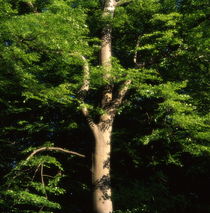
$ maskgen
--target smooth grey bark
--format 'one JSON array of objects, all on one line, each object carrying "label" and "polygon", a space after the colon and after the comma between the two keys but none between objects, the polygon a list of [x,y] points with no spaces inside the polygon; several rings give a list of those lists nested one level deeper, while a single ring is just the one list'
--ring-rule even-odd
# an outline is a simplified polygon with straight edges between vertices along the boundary
[{"label": "smooth grey bark", "polygon": [[[112,27],[108,22],[102,30],[101,45],[100,57],[101,63],[103,70],[103,78],[107,83],[104,89],[102,98],[101,103],[102,108],[104,112],[100,117],[100,121],[96,124],[89,114],[89,109],[85,105],[82,107],[82,111],[88,122],[91,130],[94,136],[95,144],[93,155],[92,166],[92,173],[93,195],[93,205],[95,213],[113,213],[113,208],[111,196],[112,194],[111,190],[110,165],[111,143],[111,137],[113,125],[114,118],[117,110],[121,103],[128,89],[131,82],[129,79],[123,82],[115,98],[113,100],[113,86],[110,82],[113,80],[111,76],[112,64],[111,60],[112,58]],[[113,18],[116,7],[121,5],[130,1],[131,0],[122,0],[120,1],[110,0],[103,1],[104,5],[102,16],[103,17],[112,19]],[[81,92],[87,92],[89,89],[89,68],[86,60],[83,56],[84,66],[83,65],[84,74],[84,82]]]},{"label": "smooth grey bark", "polygon": [[[93,172],[92,181],[94,189],[93,194],[93,201],[94,211],[97,213],[113,213],[113,207],[111,197],[110,165],[111,141],[111,137],[113,121],[114,116],[106,111],[101,117],[99,124],[95,126],[93,133],[95,140],[95,151],[93,159]],[[101,48],[100,57],[101,63],[103,70],[103,76],[105,81],[109,82],[111,75],[112,64],[111,60],[112,54],[111,40],[112,28],[109,23],[102,29]],[[112,19],[114,15],[116,4],[115,0],[105,0],[104,8],[102,16],[108,18]],[[102,101],[102,106],[105,110],[107,105],[111,103],[112,99],[112,86],[108,83],[104,89]]]},{"label": "smooth grey bark", "polygon": [[102,125],[98,124],[95,128],[93,134],[94,134],[95,142],[95,149],[93,157],[92,168],[92,183],[94,188],[93,189],[93,200],[94,212],[99,213],[111,213],[113,210],[111,197],[110,166],[111,139],[112,125],[107,126],[106,130],[102,128]]}]

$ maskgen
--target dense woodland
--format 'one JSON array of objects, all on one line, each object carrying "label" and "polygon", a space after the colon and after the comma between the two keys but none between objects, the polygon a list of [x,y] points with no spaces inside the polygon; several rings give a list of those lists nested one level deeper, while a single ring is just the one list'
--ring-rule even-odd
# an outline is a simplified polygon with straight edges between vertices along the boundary
[{"label": "dense woodland", "polygon": [[209,59],[210,29],[210,0],[0,0],[0,213],[27,213],[31,212],[48,213],[170,213],[210,213],[210,82]]}]

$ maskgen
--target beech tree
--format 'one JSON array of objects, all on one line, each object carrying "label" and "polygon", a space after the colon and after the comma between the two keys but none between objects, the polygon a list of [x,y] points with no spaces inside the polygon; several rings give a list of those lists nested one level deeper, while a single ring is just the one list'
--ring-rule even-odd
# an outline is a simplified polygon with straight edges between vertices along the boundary
[{"label": "beech tree", "polygon": [[[182,57],[192,60],[195,55],[190,48],[191,39],[190,34],[182,32],[186,27],[191,32],[190,24],[185,24],[182,19],[187,20],[191,16],[181,15],[181,5],[174,1],[108,0],[84,0],[14,1],[0,1],[1,33],[1,66],[4,71],[1,76],[10,92],[8,96],[12,99],[9,103],[4,90],[1,86],[3,108],[9,107],[8,115],[12,116],[10,120],[3,119],[2,135],[6,145],[15,141],[13,148],[20,145],[20,151],[24,151],[25,159],[18,164],[16,160],[22,157],[18,156],[12,162],[14,169],[7,175],[8,189],[1,194],[14,199],[13,211],[17,212],[26,205],[36,206],[40,212],[47,212],[49,208],[60,209],[60,204],[50,201],[48,194],[58,195],[64,193],[64,189],[58,187],[63,171],[62,165],[57,158],[40,154],[47,152],[62,152],[84,158],[85,154],[70,147],[60,147],[58,142],[54,147],[52,137],[58,129],[57,123],[71,132],[77,124],[81,113],[86,120],[93,138],[94,145],[88,144],[92,150],[92,164],[91,168],[93,191],[93,211],[97,213],[113,213],[110,162],[113,144],[112,138],[114,119],[125,111],[139,111],[135,116],[141,126],[143,117],[145,129],[138,128],[138,132],[129,137],[129,142],[138,143],[145,147],[160,141],[167,147],[167,154],[157,160],[154,155],[152,160],[154,164],[162,161],[181,165],[179,151],[174,152],[175,144],[180,147],[181,151],[196,154],[210,150],[206,144],[209,140],[208,124],[209,116],[204,111],[195,109],[209,99],[205,95],[197,98],[198,91],[192,90],[193,84],[193,77],[189,77],[187,64]],[[196,65],[205,69],[207,57],[207,51],[200,52],[196,50]],[[50,177],[45,181],[44,171],[51,167],[58,171],[56,175]],[[145,100],[149,100],[148,112],[138,109],[145,105]],[[35,179],[39,170],[41,181]],[[138,212],[149,212],[142,207]],[[25,176],[23,171],[29,171],[29,175]],[[191,30],[197,35],[196,27]],[[202,81],[205,87],[209,81]],[[52,114],[49,107],[54,107]],[[205,73],[202,79],[207,79]],[[199,46],[195,41],[194,47]],[[17,89],[12,87],[16,83]],[[31,168],[35,170],[32,175]],[[197,99],[197,104],[192,101]],[[181,71],[176,69],[182,67]],[[198,87],[202,93],[202,88]]]},{"label": "beech tree", "polygon": [[[30,72],[19,72],[22,76],[23,86],[27,88],[23,94],[27,99],[34,98],[43,101],[53,99],[59,102],[67,103],[76,100],[80,104],[80,108],[87,121],[95,139],[95,147],[93,152],[92,169],[92,181],[94,190],[93,195],[94,212],[112,212],[111,188],[110,181],[110,165],[111,137],[114,118],[117,111],[129,87],[131,80],[120,80],[115,97],[113,91],[116,86],[114,78],[112,74],[112,48],[111,44],[112,36],[112,28],[111,24],[114,14],[115,8],[129,1],[101,1],[102,13],[100,19],[104,21],[101,34],[102,34],[100,48],[100,67],[103,83],[102,88],[102,96],[98,108],[100,105],[100,112],[93,119],[91,105],[86,103],[86,97],[90,90],[90,80],[91,82],[89,57],[92,51],[88,45],[88,39],[82,39],[87,32],[87,28],[84,23],[84,15],[82,9],[73,9],[72,1],[55,1],[51,4],[47,4],[46,13],[43,7],[39,9],[39,3],[29,1],[21,2],[20,15],[9,18],[6,23],[2,25],[5,32],[11,31],[11,36],[6,36],[4,41],[8,55],[11,50],[19,59],[15,64],[21,71],[24,67],[28,70],[30,65],[34,71]],[[45,85],[41,84],[42,89],[38,87],[40,75],[36,73],[38,68],[35,62],[40,62],[45,53],[52,54],[60,56],[66,60],[74,60],[83,66],[82,83],[81,88],[73,95],[71,90],[69,97],[69,83],[60,84],[57,88],[49,88]],[[59,30],[59,26],[52,30],[53,24],[61,24]],[[34,48],[42,52],[30,52]],[[72,23],[71,28],[64,24]],[[63,30],[63,41],[60,36]],[[31,91],[37,88],[37,92]],[[57,92],[59,97],[55,97]],[[43,62],[47,63],[48,59]],[[67,15],[71,13],[71,17]]]}]

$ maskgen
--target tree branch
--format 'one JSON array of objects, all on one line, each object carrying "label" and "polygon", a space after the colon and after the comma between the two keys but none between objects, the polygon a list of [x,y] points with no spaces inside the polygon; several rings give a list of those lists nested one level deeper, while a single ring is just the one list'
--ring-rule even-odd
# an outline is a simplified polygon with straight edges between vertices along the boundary
[{"label": "tree branch", "polygon": [[126,94],[128,90],[131,83],[131,80],[126,80],[122,85],[121,89],[118,92],[117,96],[112,102],[111,106],[108,111],[112,114],[116,112],[117,108],[119,107],[122,102],[122,101]]},{"label": "tree branch", "polygon": [[130,83],[131,85],[131,80],[126,80],[122,85],[121,89],[119,89],[117,96],[105,110],[105,114],[104,112],[100,117],[100,119],[99,126],[101,130],[106,130],[107,127],[113,124],[114,118],[116,114],[116,112],[118,108],[122,102],[124,97],[125,97],[127,91],[128,91]]},{"label": "tree branch", "polygon": [[144,61],[143,63],[138,63],[137,59],[138,57],[138,50],[140,43],[140,36],[138,36],[135,49],[133,61],[135,65],[139,68],[143,68],[145,65]]},{"label": "tree branch", "polygon": [[[70,53],[70,56],[75,56],[80,58],[83,62],[83,83],[82,87],[81,87],[79,92],[81,93],[88,92],[90,84],[90,72],[89,65],[87,60],[84,56],[77,52],[75,53]],[[83,95],[84,97],[84,94]]]},{"label": "tree branch", "polygon": [[44,147],[37,149],[32,152],[27,158],[26,160],[30,160],[33,156],[40,152],[47,151],[55,151],[64,152],[70,154],[77,155],[77,156],[85,158],[85,155],[83,155],[79,153],[65,149],[58,147]]},{"label": "tree branch", "polygon": [[83,61],[84,62],[83,67],[83,73],[84,71],[83,76],[83,84],[80,90],[80,92],[87,93],[89,91],[90,83],[90,72],[89,65],[86,58],[84,56],[80,55],[78,55]]},{"label": "tree branch", "polygon": [[116,7],[120,6],[124,4],[132,2],[134,0],[121,0],[117,2],[116,3]]},{"label": "tree branch", "polygon": [[89,90],[90,86],[90,70],[89,65],[87,60],[84,56],[79,53],[73,53],[69,55],[76,56],[82,59],[83,63],[83,84],[79,91],[79,98],[82,103],[82,105],[81,110],[83,114],[86,118],[91,128],[95,125],[95,124],[92,118],[89,113],[89,111],[86,105],[85,104],[84,100]]}]

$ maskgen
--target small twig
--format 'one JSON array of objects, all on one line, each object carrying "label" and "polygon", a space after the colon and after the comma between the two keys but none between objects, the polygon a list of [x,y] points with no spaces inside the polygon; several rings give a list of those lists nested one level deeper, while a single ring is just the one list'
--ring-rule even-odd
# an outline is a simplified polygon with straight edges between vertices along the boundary
[{"label": "small twig", "polygon": [[41,162],[37,167],[32,178],[32,182],[33,181],[35,177],[37,172],[38,172],[40,165],[41,167]]},{"label": "small twig", "polygon": [[41,180],[43,188],[45,195],[46,198],[48,198],[47,193],[45,188],[45,184],[43,174],[43,164],[41,164],[40,174],[41,176]]},{"label": "small twig", "polygon": [[68,150],[58,147],[43,147],[38,149],[37,149],[32,152],[27,158],[26,160],[30,160],[33,156],[40,152],[45,151],[57,151],[64,152],[70,154],[76,155],[80,157],[84,157],[83,158],[86,156],[79,153],[72,151]]},{"label": "small twig", "polygon": [[140,36],[138,36],[135,49],[134,56],[133,60],[136,65],[138,66],[137,59],[138,54],[138,50],[140,42]]},{"label": "small twig", "polygon": [[53,178],[53,176],[49,175],[43,174],[43,177],[48,177]]},{"label": "small twig", "polygon": [[39,212],[43,212],[42,211],[44,207],[43,205],[39,210]]}]

